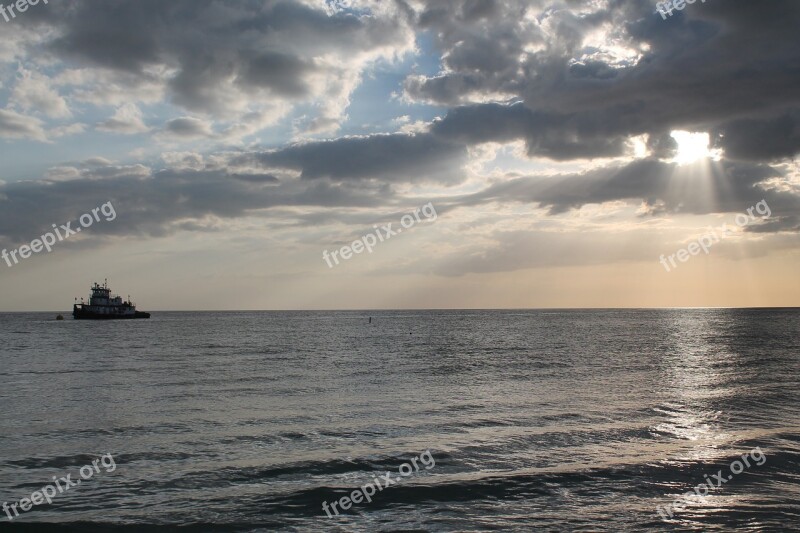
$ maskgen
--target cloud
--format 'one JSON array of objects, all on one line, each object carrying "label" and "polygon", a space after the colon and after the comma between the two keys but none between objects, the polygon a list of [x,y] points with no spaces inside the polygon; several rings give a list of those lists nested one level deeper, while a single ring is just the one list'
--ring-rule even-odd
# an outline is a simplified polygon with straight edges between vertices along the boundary
[{"label": "cloud", "polygon": [[[214,1],[210,0],[118,0],[100,3],[78,0],[69,4],[52,4],[47,11],[19,22],[48,36],[27,53],[47,54],[47,60],[62,71],[53,77],[78,100],[96,104],[117,105],[167,99],[188,115],[229,125],[258,122],[242,118],[255,113],[271,120],[262,126],[274,124],[296,105],[309,105],[316,113],[307,126],[316,132],[336,129],[344,118],[351,95],[360,82],[363,72],[378,61],[391,61],[414,50],[414,34],[403,11],[393,2],[359,2],[351,9],[329,9],[321,3],[308,4],[281,0]],[[112,131],[126,131],[126,126],[112,120],[103,126]]]},{"label": "cloud", "polygon": [[82,123],[74,123],[72,124],[64,125],[51,128],[49,132],[51,137],[54,138],[66,137],[67,136],[74,135],[85,132],[88,126]]},{"label": "cloud", "polygon": [[388,182],[457,183],[464,179],[461,169],[466,159],[466,150],[463,145],[451,142],[426,133],[411,134],[379,134],[368,136],[343,137],[336,140],[300,143],[276,150],[240,156],[239,161],[253,161],[268,169],[287,169],[299,171],[302,179],[311,180],[325,178],[337,181],[380,180]]},{"label": "cloud", "polygon": [[[727,161],[718,162],[708,177],[709,183],[698,183],[695,169],[653,159],[645,159],[623,164],[614,164],[582,172],[550,176],[525,176],[499,181],[480,191],[453,201],[453,206],[474,206],[492,203],[528,203],[547,208],[552,216],[589,205],[617,201],[625,201],[630,203],[643,202],[645,206],[644,212],[658,214],[685,214],[701,215],[717,213],[740,213],[765,198],[775,217],[794,215],[800,208],[800,195],[796,191],[776,189],[768,186],[769,180],[785,178],[781,170],[765,165]],[[710,188],[716,192],[712,202],[702,193]]]},{"label": "cloud", "polygon": [[[443,211],[500,204],[541,206],[549,217],[569,217],[587,206],[619,202],[630,208],[642,204],[641,219],[742,211],[764,197],[773,209],[775,219],[747,230],[760,233],[797,232],[798,195],[780,164],[800,151],[800,101],[796,29],[800,14],[796,3],[778,0],[769,3],[735,0],[694,5],[663,22],[649,3],[632,1],[490,0],[291,2],[285,0],[197,1],[115,0],[101,3],[76,0],[18,19],[18,27],[40,31],[36,41],[0,45],[0,56],[38,63],[4,86],[12,95],[9,108],[0,112],[0,137],[41,141],[84,130],[83,124],[52,125],[37,117],[63,118],[93,105],[105,111],[95,129],[120,135],[152,132],[155,140],[178,144],[237,141],[284,121],[287,129],[294,125],[300,141],[281,145],[284,131],[264,135],[264,145],[239,144],[231,153],[200,153],[181,146],[161,155],[166,168],[104,160],[63,163],[49,170],[40,181],[0,183],[0,236],[19,241],[112,199],[121,216],[115,224],[97,226],[98,234],[156,236],[206,227],[200,221],[213,216],[220,227],[233,218],[256,215],[285,224],[352,221],[336,210],[392,209],[409,194],[423,195],[435,190]],[[347,116],[355,88],[379,66],[398,63],[415,51],[435,55],[440,69],[415,68],[402,72],[403,107],[379,116],[380,124],[402,130],[398,133],[333,137],[325,140],[305,140],[309,134],[337,131]],[[677,147],[669,132],[676,129],[709,133],[715,147],[725,151],[722,161],[708,163],[708,176],[669,162]],[[469,166],[487,143],[514,148],[513,163],[525,163],[524,171],[510,172],[502,166],[500,148],[487,149],[498,165],[481,175],[482,164]],[[514,249],[525,239],[523,234],[508,234],[500,246],[509,264],[529,264]],[[631,161],[629,144],[634,137],[650,151],[645,158]],[[466,270],[480,272],[487,268],[478,251]],[[399,75],[393,71],[364,91],[374,91],[389,78],[395,88]],[[576,165],[551,165],[543,159]],[[557,175],[554,168],[571,168]]]},{"label": "cloud", "polygon": [[182,170],[186,169],[197,170],[201,170],[206,167],[206,164],[203,155],[195,152],[166,152],[161,154],[162,160],[167,164],[168,168],[175,170]]},{"label": "cloud", "polygon": [[117,109],[112,117],[98,124],[96,128],[101,131],[123,134],[134,134],[146,132],[150,129],[143,122],[141,110],[134,104],[128,103],[121,106]]},{"label": "cloud", "polygon": [[0,241],[7,247],[12,243],[21,243],[49,229],[52,223],[61,223],[72,220],[94,207],[112,200],[119,217],[112,223],[92,227],[92,236],[141,236],[160,237],[188,227],[180,225],[190,221],[197,221],[209,216],[230,219],[258,213],[266,217],[269,210],[276,210],[275,217],[294,220],[297,215],[288,214],[285,209],[278,214],[276,208],[303,207],[323,209],[338,207],[354,208],[377,207],[393,200],[394,194],[382,185],[335,183],[320,181],[308,182],[296,179],[280,180],[272,174],[243,171],[241,166],[220,166],[217,162],[207,163],[201,169],[171,168],[155,171],[143,165],[118,165],[95,159],[51,169],[43,180],[0,183]]},{"label": "cloud", "polygon": [[85,182],[108,179],[127,178],[137,179],[148,177],[152,169],[141,164],[127,165],[115,165],[111,162],[102,158],[92,158],[76,164],[54,167],[48,170],[45,175],[45,182],[81,180]]},{"label": "cloud", "polygon": [[46,142],[47,138],[44,130],[42,121],[34,117],[23,115],[11,110],[0,110],[0,137],[12,139],[28,139],[42,142]]},{"label": "cloud", "polygon": [[271,174],[231,174],[229,178],[251,183],[258,184],[277,183],[280,181],[277,177]]},{"label": "cloud", "polygon": [[212,126],[210,122],[194,117],[182,117],[170,120],[165,123],[162,135],[167,137],[182,138],[208,138],[213,136]]},{"label": "cloud", "polygon": [[52,118],[67,118],[73,116],[65,99],[59,95],[57,91],[52,88],[52,80],[36,72],[20,67],[18,73],[18,78],[9,98],[9,104],[27,112],[34,111]]},{"label": "cloud", "polygon": [[[626,1],[612,2],[444,0],[414,3],[416,27],[431,32],[442,59],[442,71],[431,75],[410,74],[404,82],[405,99],[458,107],[450,114],[473,131],[464,134],[451,127],[449,134],[481,136],[475,121],[489,117],[491,130],[482,137],[510,137],[504,126],[527,139],[530,153],[562,160],[613,154],[623,138],[649,133],[654,138],[675,129],[714,132],[716,144],[730,151],[733,158],[754,161],[797,155],[800,124],[800,72],[784,67],[800,61],[795,29],[800,21],[800,5],[789,0],[755,3],[745,0],[732,0],[691,6],[664,22],[649,3]],[[498,101],[517,100],[521,103],[504,109],[480,107]]]},{"label": "cloud", "polygon": [[522,102],[509,105],[492,103],[457,107],[451,110],[443,120],[434,123],[431,132],[441,137],[466,144],[476,144],[490,142],[506,143],[521,139],[526,141],[528,155],[563,160],[620,156],[625,153],[627,137],[611,129],[608,123],[586,114],[552,114],[531,111]]},{"label": "cloud", "polygon": [[766,116],[762,118],[756,118],[742,119],[723,123],[717,129],[718,146],[724,149],[729,157],[746,160],[774,160],[792,157],[800,152],[800,109],[775,116]]},{"label": "cloud", "polygon": [[789,215],[772,218],[773,217],[761,224],[753,225],[748,225],[744,231],[756,233],[777,233],[781,232],[796,233],[800,233],[800,216],[794,215]]}]

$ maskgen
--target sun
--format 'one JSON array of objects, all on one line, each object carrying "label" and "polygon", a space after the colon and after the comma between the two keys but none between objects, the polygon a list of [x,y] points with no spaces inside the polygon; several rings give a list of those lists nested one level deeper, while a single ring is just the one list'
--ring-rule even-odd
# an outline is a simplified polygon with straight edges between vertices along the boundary
[{"label": "sun", "polygon": [[710,137],[708,133],[702,132],[692,132],[679,130],[671,131],[671,137],[677,142],[677,149],[673,162],[682,165],[691,164],[703,159],[719,160],[719,151],[710,149]]}]

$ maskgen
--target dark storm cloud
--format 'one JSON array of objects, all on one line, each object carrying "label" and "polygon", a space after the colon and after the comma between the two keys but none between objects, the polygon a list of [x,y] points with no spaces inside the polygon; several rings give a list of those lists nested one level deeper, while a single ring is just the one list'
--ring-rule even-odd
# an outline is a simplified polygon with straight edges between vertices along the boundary
[{"label": "dark storm cloud", "polygon": [[[796,231],[797,195],[755,187],[769,178],[786,179],[774,168],[760,162],[790,157],[800,150],[800,48],[796,34],[800,23],[800,3],[793,1],[716,0],[693,5],[665,22],[654,12],[654,3],[638,0],[584,1],[446,0],[400,3],[397,16],[358,16],[348,12],[331,14],[289,1],[110,0],[55,3],[17,21],[21,24],[55,29],[44,36],[43,52],[77,66],[96,67],[146,81],[163,81],[169,100],[188,109],[224,115],[229,107],[248,106],[254,93],[300,101],[315,91],[316,79],[330,74],[331,65],[321,59],[329,53],[335,64],[375,50],[404,43],[407,20],[433,37],[443,68],[436,76],[409,76],[403,84],[407,97],[451,106],[445,116],[424,133],[375,135],[299,143],[271,150],[243,154],[229,162],[231,168],[151,172],[143,166],[59,169],[52,181],[0,184],[0,238],[21,242],[112,199],[120,218],[92,228],[94,233],[163,235],[204,216],[232,217],[293,206],[378,208],[395,202],[394,185],[420,184],[451,185],[464,181],[468,146],[489,142],[525,141],[529,156],[565,160],[620,156],[630,135],[648,134],[653,158],[553,178],[528,177],[490,184],[481,192],[451,200],[450,205],[478,205],[494,202],[528,202],[561,213],[588,204],[619,200],[644,201],[655,211],[694,213],[739,212],[766,197],[777,218],[753,231]],[[718,193],[713,204],[673,185],[693,182],[688,170],[654,159],[671,157],[676,145],[668,133],[673,129],[707,130],[727,153],[705,185]],[[212,136],[211,125],[193,116],[169,120],[160,133],[188,139]],[[0,110],[0,128],[15,136],[44,137],[39,120]],[[587,38],[604,31],[606,43],[642,54],[616,57],[600,43],[585,44]],[[300,179],[278,179],[286,169],[300,174]]]},{"label": "dark storm cloud", "polygon": [[[114,221],[92,226],[92,235],[140,235],[161,236],[171,233],[182,223],[207,217],[236,218],[271,208],[304,207],[337,208],[378,207],[393,200],[393,192],[381,184],[337,184],[326,181],[304,182],[297,180],[279,181],[275,176],[228,172],[224,170],[164,170],[152,173],[143,166],[119,167],[109,165],[80,169],[79,176],[73,179],[50,181],[29,181],[0,184],[0,244],[7,246],[22,243],[50,230],[53,223],[63,224],[111,200],[118,215]],[[291,221],[291,216],[283,214]]]},{"label": "dark storm cloud", "polygon": [[[381,208],[398,201],[393,185],[413,183],[453,184],[464,180],[462,167],[466,160],[466,146],[428,133],[411,134],[384,134],[296,144],[277,150],[225,156],[224,161],[209,167],[200,156],[188,154],[174,162],[180,167],[190,163],[193,169],[170,169],[154,172],[142,165],[118,166],[101,159],[50,169],[50,180],[0,184],[0,239],[10,242],[21,242],[47,230],[50,224],[73,219],[87,210],[112,200],[120,217],[111,224],[98,225],[92,234],[141,235],[166,235],[187,220],[212,216],[232,218],[276,208],[299,206],[326,208],[362,207]],[[204,131],[195,121],[183,118],[170,121],[168,131],[184,135],[198,134]],[[285,170],[300,172],[300,178],[277,178]]]},{"label": "dark storm cloud", "polygon": [[[624,165],[606,167],[585,172],[551,177],[520,177],[494,184],[479,192],[456,201],[453,205],[472,206],[494,202],[505,203],[517,202],[538,204],[548,208],[551,214],[558,214],[587,205],[619,200],[626,201],[642,201],[650,207],[651,212],[659,213],[663,212],[700,215],[712,213],[742,212],[763,199],[767,201],[776,219],[794,216],[800,209],[800,195],[756,186],[767,179],[784,176],[781,172],[769,166],[725,161],[716,164],[710,175],[698,178],[696,169],[649,159],[637,161]],[[761,227],[762,232],[792,230],[791,226],[780,224]],[[700,191],[715,190],[715,197],[711,203]],[[698,179],[710,181],[701,184]]]},{"label": "dark storm cloud", "polygon": [[[797,154],[800,123],[800,47],[795,33],[800,21],[800,4],[791,0],[725,0],[692,5],[665,21],[655,12],[654,3],[631,0],[591,2],[564,0],[442,0],[423,2],[384,2],[384,6],[398,6],[391,16],[359,16],[347,10],[332,14],[291,1],[131,0],[87,1],[54,4],[20,23],[53,25],[57,31],[44,44],[54,57],[134,75],[143,82],[154,80],[154,67],[171,69],[167,85],[171,101],[193,111],[221,114],[247,105],[249,97],[261,93],[296,101],[309,97],[320,75],[331,74],[319,57],[329,54],[343,61],[354,55],[404,42],[409,24],[432,35],[444,69],[435,76],[408,76],[404,86],[408,97],[457,107],[437,129],[450,140],[455,136],[466,143],[525,139],[530,155],[562,160],[620,155],[625,137],[647,133],[661,137],[672,129],[696,129],[722,135],[713,142],[730,151],[729,156],[750,161],[786,157]],[[315,117],[314,125],[335,127],[337,116]],[[485,103],[499,98],[522,103],[504,108]],[[612,56],[618,49],[627,49],[632,56]]]},{"label": "dark storm cloud", "polygon": [[460,169],[466,159],[466,148],[463,144],[452,143],[427,133],[407,134],[376,135],[361,137],[346,137],[330,141],[312,142],[294,145],[279,150],[241,157],[243,162],[254,160],[268,168],[282,168],[300,171],[302,179],[328,178],[339,181],[373,179],[384,180],[388,182],[424,182],[455,183],[464,179]]},{"label": "dark storm cloud", "polygon": [[210,125],[199,119],[190,117],[181,117],[179,118],[170,120],[165,123],[164,130],[167,133],[179,137],[202,137],[212,135]]},{"label": "dark storm cloud", "polygon": [[[405,46],[410,31],[401,18],[389,16],[360,16],[342,11],[333,14],[288,0],[250,0],[228,1],[198,0],[79,0],[74,2],[50,4],[46,13],[23,22],[37,28],[43,24],[54,27],[53,37],[45,41],[44,47],[53,57],[78,65],[105,69],[134,76],[142,82],[160,82],[157,72],[169,69],[172,73],[166,81],[172,101],[192,111],[218,114],[247,104],[246,96],[265,94],[296,101],[307,98],[320,78],[346,68],[352,56],[383,47]],[[318,60],[328,54],[338,57],[335,67]],[[232,85],[243,94],[231,94]]]},{"label": "dark storm cloud", "polygon": [[304,73],[313,71],[313,67],[306,62],[296,57],[287,54],[266,52],[258,55],[247,62],[242,71],[241,80],[242,85],[250,85],[270,88],[277,94],[285,96],[303,97],[307,95],[309,89],[303,80]]},{"label": "dark storm cloud", "polygon": [[[560,159],[614,151],[602,148],[603,138],[649,133],[659,136],[673,129],[692,129],[727,134],[715,141],[738,159],[755,160],[789,157],[799,152],[800,120],[800,48],[796,30],[800,25],[800,3],[792,0],[766,1],[730,0],[691,5],[665,22],[654,10],[654,3],[637,0],[618,0],[593,4],[560,0],[482,2],[481,17],[468,16],[477,3],[464,0],[427,1],[417,14],[417,25],[434,32],[446,71],[433,76],[410,76],[404,85],[408,97],[451,106],[457,104],[477,106],[498,93],[525,102],[511,109],[489,108],[472,112],[489,116],[491,132],[482,129],[479,122],[461,121],[470,131],[460,131],[459,136],[501,141],[515,135],[529,141],[529,152]],[[612,58],[614,49],[605,52],[584,42],[602,30],[607,43],[641,53],[641,58]],[[601,147],[560,151],[558,139],[575,138],[576,144],[591,145],[600,141]],[[556,140],[556,147],[547,142],[531,143],[528,124],[535,124],[541,138]]]},{"label": "dark storm cloud", "polygon": [[561,115],[533,112],[521,103],[511,105],[495,104],[485,104],[458,107],[450,111],[446,117],[433,125],[432,132],[441,137],[466,144],[476,144],[486,142],[507,142],[519,139],[526,140],[529,155],[546,157],[556,160],[567,160],[579,158],[613,157],[624,154],[626,138],[610,131],[606,122],[591,114]]},{"label": "dark storm cloud", "polygon": [[773,160],[791,157],[800,152],[800,110],[773,117],[761,119],[743,119],[722,124],[716,133],[719,139],[718,146],[722,147],[728,157],[750,160]]},{"label": "dark storm cloud", "polygon": [[279,183],[280,180],[275,176],[270,174],[244,174],[236,173],[229,176],[230,178],[246,182],[259,184],[270,183]]}]

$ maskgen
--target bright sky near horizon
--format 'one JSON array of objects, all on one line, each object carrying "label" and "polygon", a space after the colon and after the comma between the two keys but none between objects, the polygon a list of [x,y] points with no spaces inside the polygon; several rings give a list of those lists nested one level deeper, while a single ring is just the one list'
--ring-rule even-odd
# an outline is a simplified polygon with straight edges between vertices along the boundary
[{"label": "bright sky near horizon", "polygon": [[[134,299],[142,310],[800,306],[800,168],[794,156],[800,151],[800,2],[785,0],[696,2],[665,20],[650,2],[638,0],[428,0],[78,0],[32,5],[0,24],[0,247],[0,311],[65,310],[95,282],[108,278],[111,289]],[[103,217],[46,250],[21,254],[34,240],[110,201],[115,217]],[[359,253],[352,243],[389,223],[403,231]],[[430,202],[437,214],[402,227],[403,216]],[[353,256],[329,267],[323,253],[349,248]]]}]

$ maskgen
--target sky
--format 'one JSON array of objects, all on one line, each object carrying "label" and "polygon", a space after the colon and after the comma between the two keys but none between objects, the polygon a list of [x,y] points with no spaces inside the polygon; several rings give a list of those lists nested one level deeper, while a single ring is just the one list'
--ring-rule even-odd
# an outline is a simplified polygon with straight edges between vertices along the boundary
[{"label": "sky", "polygon": [[707,0],[662,13],[648,0],[72,0],[27,5],[0,18],[0,250],[0,311],[66,310],[98,280],[146,310],[699,307],[800,306],[800,165],[800,4],[795,0]]}]

